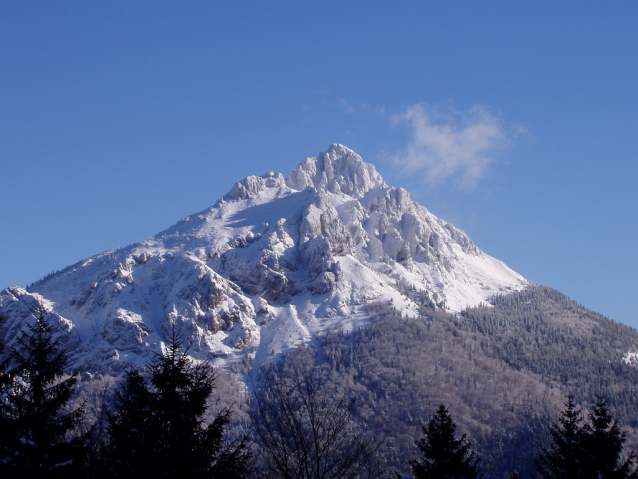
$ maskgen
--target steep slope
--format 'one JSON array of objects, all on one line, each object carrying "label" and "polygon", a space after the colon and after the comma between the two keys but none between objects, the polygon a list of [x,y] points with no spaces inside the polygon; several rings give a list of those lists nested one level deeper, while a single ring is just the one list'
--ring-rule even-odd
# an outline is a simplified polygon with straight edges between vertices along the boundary
[{"label": "steep slope", "polygon": [[98,371],[119,371],[130,362],[138,363],[161,346],[163,328],[177,322],[186,331],[194,357],[211,358],[222,364],[248,354],[259,363],[301,342],[315,342],[317,333],[338,327],[349,330],[367,320],[364,306],[372,301],[389,301],[406,315],[417,316],[420,304],[440,304],[455,312],[477,304],[496,293],[524,289],[526,280],[499,261],[481,252],[464,233],[412,201],[407,191],[387,186],[373,166],[363,161],[356,153],[341,145],[333,145],[317,158],[307,158],[285,178],[277,173],[249,177],[237,184],[211,208],[186,218],[165,231],[142,242],[91,257],[33,284],[28,291],[15,287],[0,292],[0,314],[6,316],[9,341],[39,304],[52,313],[67,341],[76,367]]}]

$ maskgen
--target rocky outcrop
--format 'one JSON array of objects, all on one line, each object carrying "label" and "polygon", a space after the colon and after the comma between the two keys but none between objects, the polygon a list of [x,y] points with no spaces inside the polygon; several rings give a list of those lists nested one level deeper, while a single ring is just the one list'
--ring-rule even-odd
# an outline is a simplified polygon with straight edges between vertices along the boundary
[{"label": "rocky outcrop", "polygon": [[31,286],[28,292],[16,287],[1,292],[0,314],[6,316],[9,342],[40,306],[54,319],[77,367],[120,371],[129,363],[144,362],[152,351],[159,351],[165,330],[178,324],[190,345],[193,356],[226,364],[246,355],[264,359],[329,328],[354,326],[365,319],[364,306],[371,301],[390,301],[407,315],[415,315],[421,298],[436,298],[437,303],[454,310],[479,303],[494,293],[523,288],[527,281],[500,262],[482,253],[461,230],[438,218],[412,200],[406,190],[387,186],[375,168],[343,145],[332,145],[328,151],[304,161],[285,178],[279,173],[251,176],[238,183],[211,208],[186,218],[164,232],[135,245],[109,251],[80,262]]}]

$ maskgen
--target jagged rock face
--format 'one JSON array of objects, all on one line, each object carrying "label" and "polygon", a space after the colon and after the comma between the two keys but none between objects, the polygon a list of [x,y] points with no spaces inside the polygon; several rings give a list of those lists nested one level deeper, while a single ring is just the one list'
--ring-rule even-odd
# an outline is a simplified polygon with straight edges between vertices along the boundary
[{"label": "jagged rock face", "polygon": [[330,149],[318,158],[307,158],[294,170],[286,177],[286,185],[295,190],[302,190],[308,187],[312,187],[317,191],[323,190],[335,194],[342,194],[359,199],[368,191],[377,186],[385,186],[385,183],[372,164],[363,162],[357,154],[342,145],[332,145]]},{"label": "jagged rock face", "polygon": [[178,322],[190,342],[194,357],[213,358],[221,364],[248,352],[260,362],[300,341],[312,341],[315,334],[333,327],[349,328],[366,319],[363,306],[374,300],[387,300],[407,314],[415,314],[419,294],[437,298],[453,311],[479,303],[494,293],[525,288],[526,281],[499,261],[482,253],[462,231],[439,219],[411,200],[408,191],[387,186],[372,164],[365,163],[357,154],[341,145],[335,145],[317,158],[307,158],[286,177],[272,173],[239,181],[214,207],[186,218],[165,231],[138,244],[93,256],[31,286],[28,292],[14,287],[0,293],[0,313],[8,318],[7,326],[14,335],[39,303],[51,311],[64,334],[76,367],[118,370],[128,361],[138,364],[161,345],[163,330]]}]

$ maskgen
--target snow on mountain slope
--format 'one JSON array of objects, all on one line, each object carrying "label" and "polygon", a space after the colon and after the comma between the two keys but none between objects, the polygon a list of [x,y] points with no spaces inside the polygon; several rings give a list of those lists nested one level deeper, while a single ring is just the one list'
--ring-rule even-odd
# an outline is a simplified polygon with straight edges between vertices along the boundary
[{"label": "snow on mountain slope", "polygon": [[481,252],[464,233],[411,200],[408,191],[387,186],[376,170],[348,148],[335,144],[317,158],[307,158],[285,178],[279,173],[248,177],[237,184],[211,208],[185,218],[169,229],[140,243],[98,254],[32,285],[28,292],[16,286],[0,292],[0,313],[6,317],[9,341],[40,303],[51,313],[73,357],[73,366],[85,370],[121,372],[129,363],[139,364],[160,347],[163,329],[174,321],[184,326],[193,356],[222,364],[252,354],[258,364],[300,342],[313,342],[317,333],[332,328],[350,329],[366,321],[365,304],[374,301],[390,301],[407,315],[417,315],[417,300],[434,300],[454,311],[483,302],[489,295],[525,288],[527,281],[499,261]]}]

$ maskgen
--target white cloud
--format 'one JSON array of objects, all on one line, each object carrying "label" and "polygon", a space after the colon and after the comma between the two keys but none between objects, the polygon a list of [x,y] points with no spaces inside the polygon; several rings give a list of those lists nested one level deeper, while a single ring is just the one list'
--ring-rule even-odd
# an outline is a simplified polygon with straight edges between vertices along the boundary
[{"label": "white cloud", "polygon": [[403,112],[390,118],[395,125],[408,124],[412,130],[412,136],[407,146],[392,157],[407,175],[422,173],[432,185],[450,179],[458,180],[461,187],[472,189],[488,174],[490,165],[494,162],[496,153],[507,145],[510,140],[499,119],[482,106],[477,105],[464,112],[453,111],[444,115],[438,110],[425,104],[417,104],[408,108]]}]

